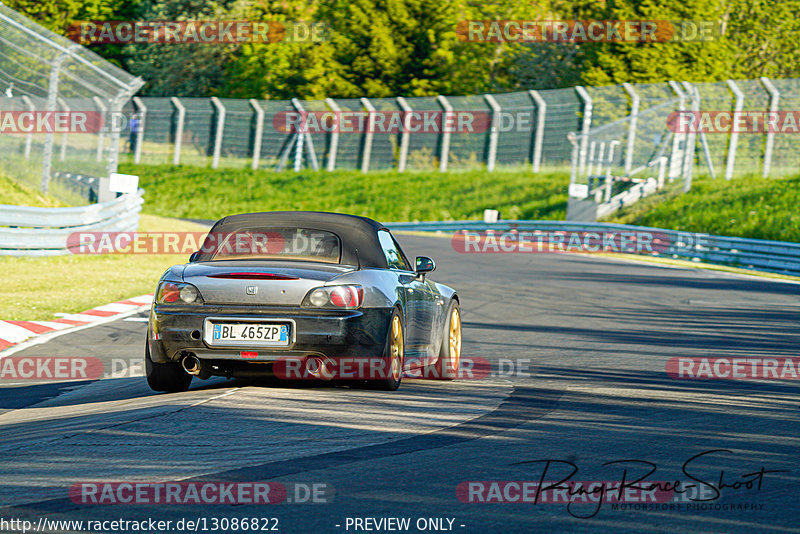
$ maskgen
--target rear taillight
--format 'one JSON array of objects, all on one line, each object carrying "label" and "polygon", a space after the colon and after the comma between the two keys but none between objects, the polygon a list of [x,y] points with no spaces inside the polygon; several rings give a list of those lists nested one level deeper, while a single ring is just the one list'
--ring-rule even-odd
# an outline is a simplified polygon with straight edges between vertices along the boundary
[{"label": "rear taillight", "polygon": [[196,304],[203,304],[203,299],[198,289],[193,285],[184,283],[168,282],[162,282],[157,290],[156,303]]},{"label": "rear taillight", "polygon": [[320,287],[312,290],[307,294],[303,301],[302,307],[335,308],[351,309],[358,308],[363,304],[364,290],[362,286],[352,285],[343,285],[339,286]]}]

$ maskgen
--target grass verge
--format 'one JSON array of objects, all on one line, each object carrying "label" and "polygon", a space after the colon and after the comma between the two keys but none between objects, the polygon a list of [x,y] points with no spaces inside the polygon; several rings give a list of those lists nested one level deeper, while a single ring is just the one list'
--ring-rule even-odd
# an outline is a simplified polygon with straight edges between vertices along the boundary
[{"label": "grass verge", "polygon": [[145,211],[153,214],[168,217],[214,219],[235,213],[262,211],[295,210],[332,211],[367,216],[383,222],[393,221],[482,219],[484,208],[498,209],[504,219],[561,219],[565,217],[569,176],[565,173],[535,175],[528,171],[471,171],[442,173],[434,171],[380,171],[365,174],[357,171],[316,172],[312,171],[284,172],[225,169],[213,170],[203,167],[160,165],[122,165],[120,172],[139,175],[141,185],[146,191]]},{"label": "grass verge", "polygon": [[672,188],[663,193],[648,197],[620,211],[607,220],[613,222],[719,235],[796,242],[800,241],[800,211],[796,208],[800,202],[800,176],[777,179],[765,179],[759,176],[747,176],[727,181],[721,178],[713,179],[704,176],[694,180],[690,193],[681,194],[679,188]]}]

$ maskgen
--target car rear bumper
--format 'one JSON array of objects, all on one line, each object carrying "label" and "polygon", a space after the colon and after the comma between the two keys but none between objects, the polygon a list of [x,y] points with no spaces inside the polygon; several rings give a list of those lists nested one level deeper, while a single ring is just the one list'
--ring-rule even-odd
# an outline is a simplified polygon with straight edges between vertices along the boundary
[{"label": "car rear bumper", "polygon": [[[247,308],[230,306],[174,307],[156,306],[152,309],[148,331],[148,341],[152,360],[157,363],[177,361],[186,353],[192,353],[201,360],[212,360],[263,363],[273,362],[283,357],[320,356],[331,358],[368,356],[380,357],[384,351],[392,308],[375,308],[351,310],[311,310],[302,308],[280,307]],[[206,340],[204,325],[209,318],[227,320],[235,322],[256,321],[291,324],[293,330],[288,347],[271,347],[249,344],[221,347],[209,345]]]}]

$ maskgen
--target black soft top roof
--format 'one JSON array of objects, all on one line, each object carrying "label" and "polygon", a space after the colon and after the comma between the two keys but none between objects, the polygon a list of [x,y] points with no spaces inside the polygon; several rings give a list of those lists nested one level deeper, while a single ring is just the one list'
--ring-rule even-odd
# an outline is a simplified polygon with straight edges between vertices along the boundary
[{"label": "black soft top roof", "polygon": [[[225,217],[216,222],[210,231],[212,233],[228,233],[258,228],[269,228],[294,227],[328,231],[337,235],[341,239],[342,252],[340,264],[357,265],[355,250],[358,249],[358,257],[362,267],[387,268],[387,262],[377,236],[377,231],[386,227],[382,224],[365,217],[337,213],[306,211],[282,211],[280,212],[266,212],[239,214]],[[207,259],[200,256],[200,260]]]}]

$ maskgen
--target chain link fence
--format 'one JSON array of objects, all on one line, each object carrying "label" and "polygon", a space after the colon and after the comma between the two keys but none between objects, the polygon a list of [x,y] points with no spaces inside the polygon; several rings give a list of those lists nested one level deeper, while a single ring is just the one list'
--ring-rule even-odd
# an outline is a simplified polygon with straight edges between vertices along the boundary
[{"label": "chain link fence", "polygon": [[3,175],[57,196],[69,202],[86,202],[87,190],[85,177],[104,177],[117,170],[121,130],[125,128],[123,106],[144,83],[68,39],[49,31],[0,3],[0,114],[2,118],[0,138],[0,171]]}]

